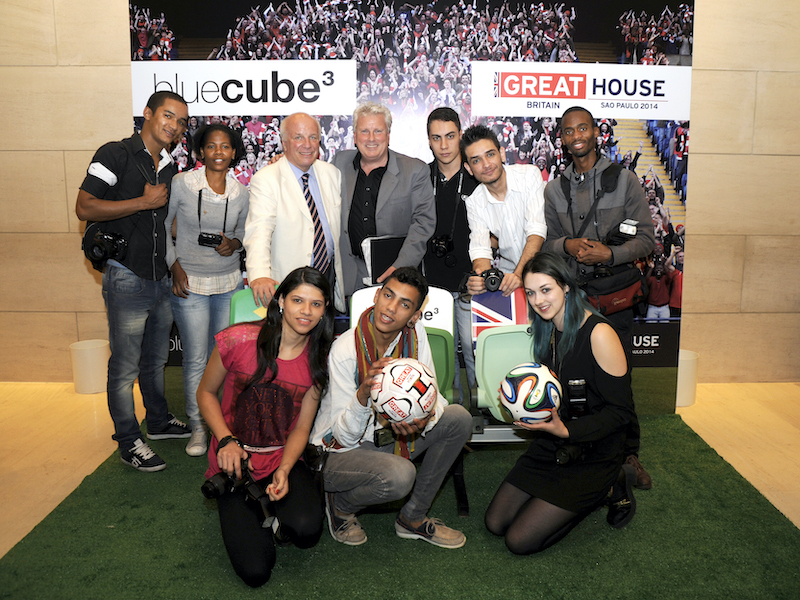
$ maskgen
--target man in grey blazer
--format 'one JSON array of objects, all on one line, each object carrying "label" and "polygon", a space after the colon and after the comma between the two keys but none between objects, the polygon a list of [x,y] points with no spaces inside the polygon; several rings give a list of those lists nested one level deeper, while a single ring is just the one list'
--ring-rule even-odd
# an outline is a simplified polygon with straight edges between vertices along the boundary
[{"label": "man in grey blazer", "polygon": [[365,238],[379,236],[399,236],[405,239],[396,257],[391,257],[391,266],[382,273],[373,274],[378,282],[382,282],[397,268],[404,266],[418,266],[422,261],[428,241],[435,231],[436,217],[434,194],[428,166],[423,161],[388,150],[392,116],[388,108],[380,104],[367,102],[358,106],[354,112],[353,125],[356,150],[347,150],[335,154],[333,163],[342,173],[341,197],[342,201],[340,245],[337,249],[342,261],[345,295],[350,296],[354,291],[370,285],[364,281],[369,275],[360,244]]},{"label": "man in grey blazer", "polygon": [[[250,205],[243,242],[247,252],[247,264],[249,283],[257,303],[266,306],[274,294],[275,288],[290,271],[303,266],[314,266],[315,240],[319,240],[326,249],[326,259],[321,269],[331,282],[335,282],[334,293],[336,308],[341,311],[345,310],[339,242],[341,206],[340,194],[341,176],[337,168],[319,159],[320,128],[319,121],[304,113],[295,113],[285,118],[281,124],[280,131],[285,157],[259,170],[250,181]],[[316,234],[315,215],[324,233],[324,240]],[[306,194],[306,187],[317,214],[312,214]]]}]

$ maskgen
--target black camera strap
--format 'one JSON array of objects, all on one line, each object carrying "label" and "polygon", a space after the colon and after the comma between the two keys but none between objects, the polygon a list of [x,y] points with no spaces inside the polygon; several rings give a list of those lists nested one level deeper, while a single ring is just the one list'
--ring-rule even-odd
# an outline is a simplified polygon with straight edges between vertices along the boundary
[{"label": "black camera strap", "polygon": [[120,143],[122,143],[128,154],[130,158],[134,163],[137,168],[140,172],[146,182],[153,186],[158,185],[158,173],[156,173],[154,179],[152,176],[153,174],[147,171],[143,166],[136,158],[132,150],[125,140]]},{"label": "black camera strap", "polygon": [[[461,193],[463,182],[464,173],[462,168],[459,172],[459,180],[456,195],[456,205],[455,207],[449,236],[451,240],[454,239],[455,228],[460,207],[464,202]],[[437,173],[434,179],[434,195],[436,199],[438,192],[438,186],[439,180],[442,175],[437,163]]]},{"label": "black camera strap", "polygon": [[[202,189],[200,189],[198,193],[198,222],[200,230],[202,231],[201,217],[202,195]],[[226,229],[229,200],[226,196],[225,201],[225,208],[223,226],[222,230],[223,236]]]},{"label": "black camera strap", "polygon": [[[595,192],[595,199],[588,212],[580,229],[574,237],[581,238],[589,223],[593,218],[600,200],[605,194],[615,191],[618,183],[619,177],[624,167],[617,163],[612,163],[601,175],[601,184],[600,189]],[[561,174],[560,179],[561,187],[567,203],[567,211],[574,231],[574,222],[570,184],[570,177],[566,177]]]}]

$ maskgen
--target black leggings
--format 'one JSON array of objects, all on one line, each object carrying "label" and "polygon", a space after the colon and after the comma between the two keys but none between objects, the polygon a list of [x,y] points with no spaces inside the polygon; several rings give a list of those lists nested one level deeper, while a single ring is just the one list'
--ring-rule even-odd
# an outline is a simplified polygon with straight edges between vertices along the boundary
[{"label": "black leggings", "polygon": [[485,525],[490,532],[496,535],[505,537],[506,546],[512,553],[523,555],[536,553],[549,547],[567,535],[590,511],[578,513],[563,509],[533,496],[506,482],[502,482],[485,514]]},{"label": "black leggings", "polygon": [[[272,528],[261,528],[263,517],[260,505],[251,500],[247,500],[243,489],[221,495],[217,500],[223,540],[234,570],[245,583],[252,587],[259,587],[268,581],[276,561],[276,550]],[[280,501],[270,503],[271,511],[279,521],[281,535],[300,548],[308,548],[317,544],[322,532],[324,515],[320,491],[314,480],[313,473],[299,460],[290,472],[288,477],[289,491]],[[271,482],[272,476],[258,481],[264,489]]]}]

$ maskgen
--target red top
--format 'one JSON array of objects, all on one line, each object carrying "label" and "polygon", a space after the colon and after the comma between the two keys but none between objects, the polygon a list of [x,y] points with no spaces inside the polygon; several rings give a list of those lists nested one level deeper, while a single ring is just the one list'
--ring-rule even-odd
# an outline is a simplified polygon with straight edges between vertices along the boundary
[{"label": "red top", "polygon": [[[251,453],[251,462],[254,468],[253,477],[257,480],[268,476],[280,465],[285,439],[296,425],[303,397],[313,384],[308,356],[308,344],[298,357],[288,361],[277,358],[278,374],[270,384],[258,384],[239,397],[246,382],[257,368],[257,339],[262,322],[233,325],[219,333],[215,337],[222,362],[227,372],[224,382],[221,406],[224,419],[234,435],[245,444],[279,448],[269,453]],[[218,440],[212,436],[208,454],[209,467],[205,475],[207,479],[220,471],[216,454]]]}]

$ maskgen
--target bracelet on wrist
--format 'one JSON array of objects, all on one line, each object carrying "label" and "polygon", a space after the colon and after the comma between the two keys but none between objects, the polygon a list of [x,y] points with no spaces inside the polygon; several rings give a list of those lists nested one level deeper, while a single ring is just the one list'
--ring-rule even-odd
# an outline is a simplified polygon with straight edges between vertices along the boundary
[{"label": "bracelet on wrist", "polygon": [[216,451],[217,455],[220,450],[230,443],[233,442],[237,444],[241,448],[243,448],[243,444],[241,443],[239,439],[232,435],[229,435],[222,438],[219,442]]}]

